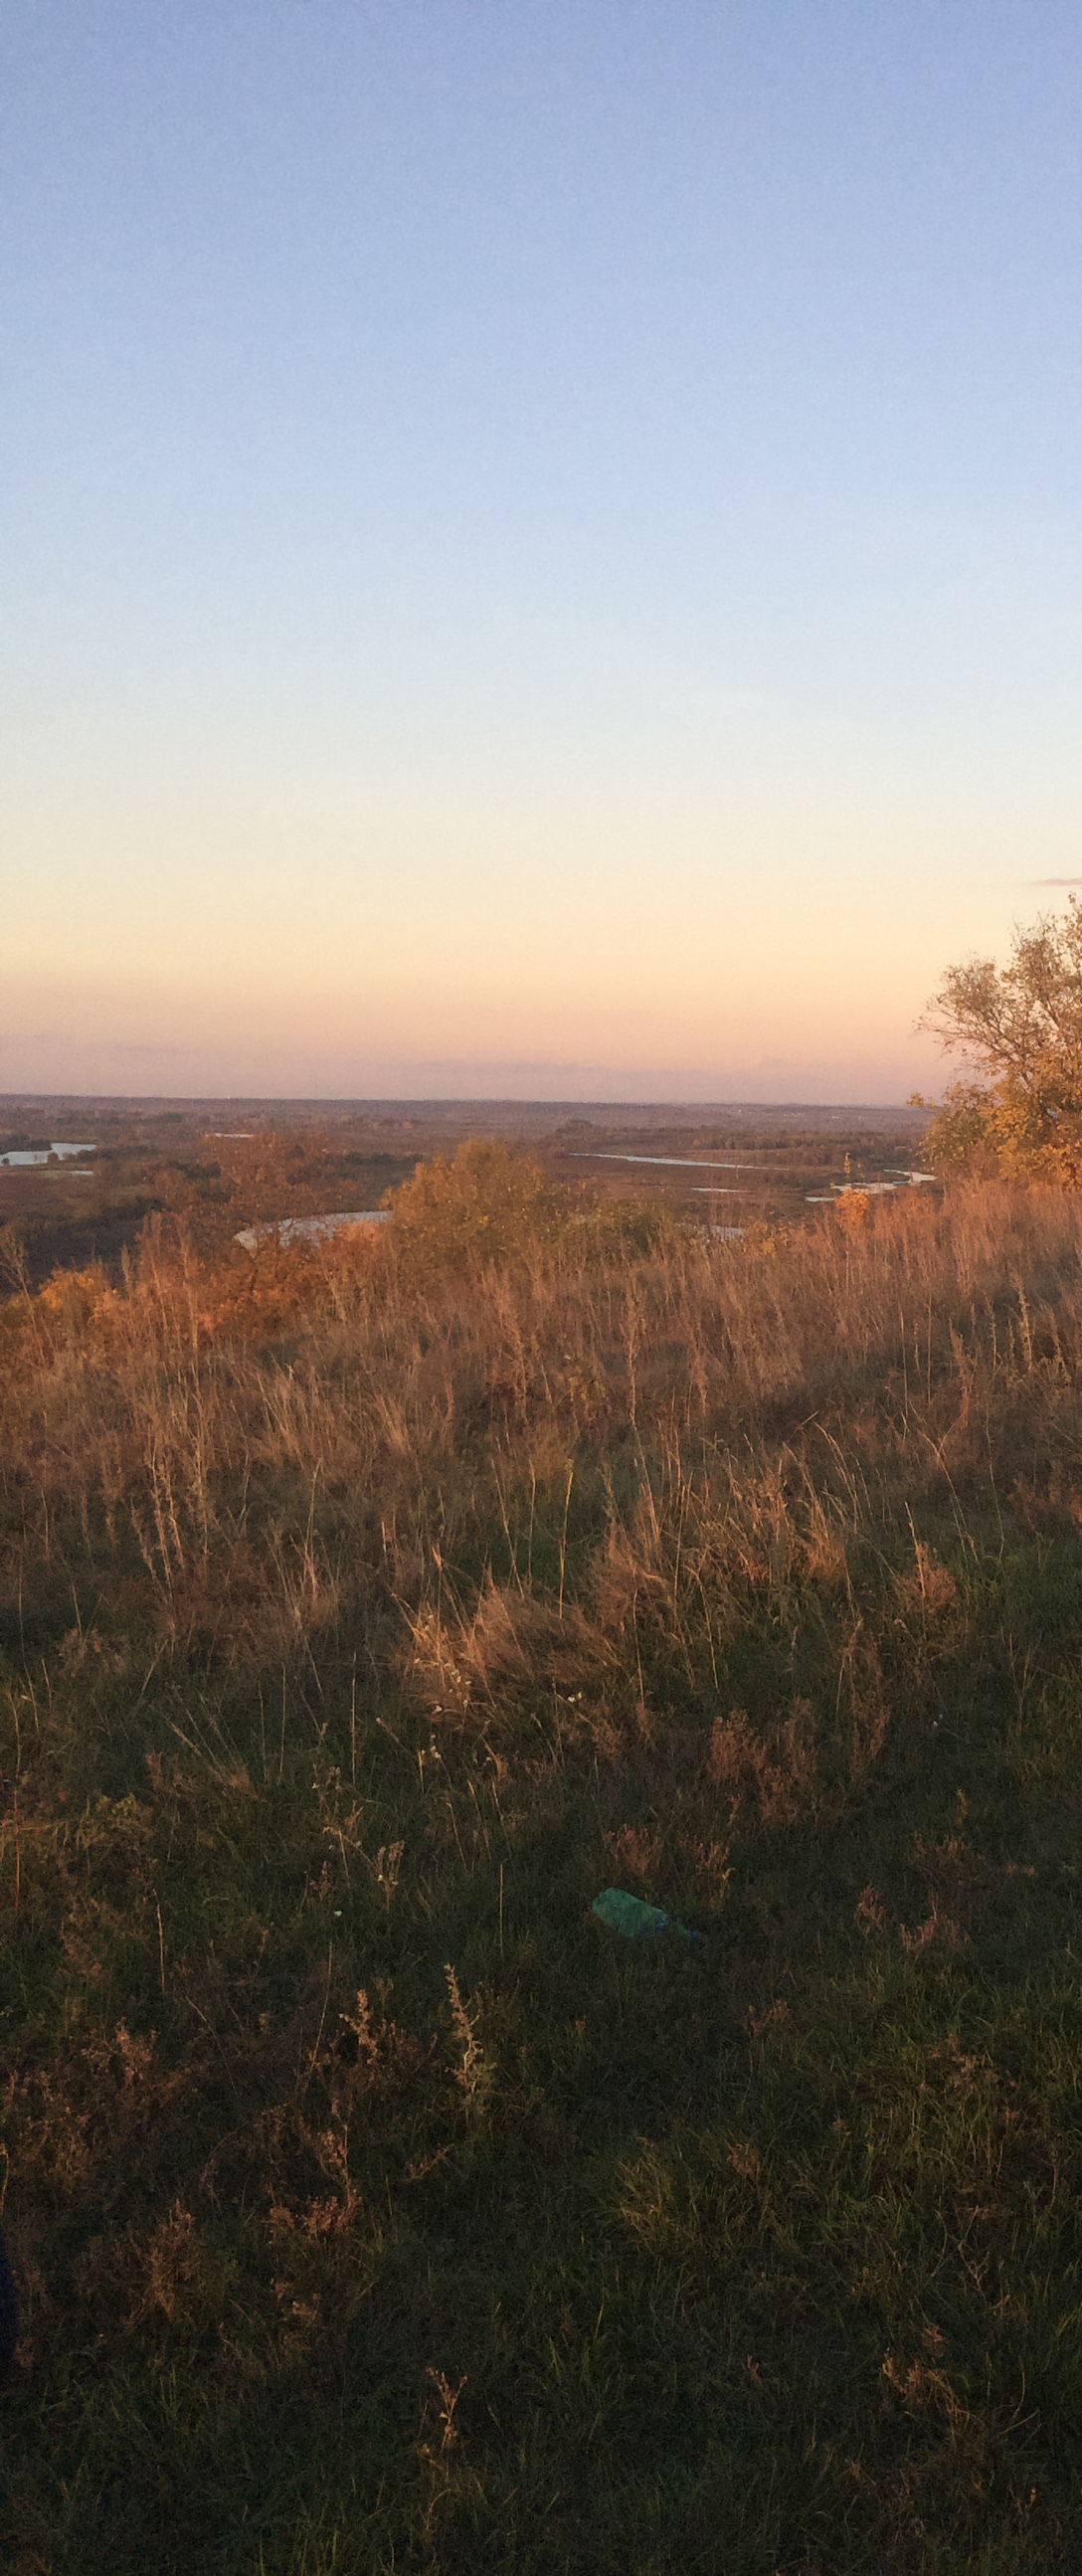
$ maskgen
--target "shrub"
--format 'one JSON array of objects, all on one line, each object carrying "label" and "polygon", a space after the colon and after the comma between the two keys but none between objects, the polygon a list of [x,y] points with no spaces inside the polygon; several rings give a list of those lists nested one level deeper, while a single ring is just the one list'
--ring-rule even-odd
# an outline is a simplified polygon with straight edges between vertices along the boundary
[{"label": "shrub", "polygon": [[395,1247],[408,1277],[420,1283],[449,1272],[465,1272],[491,1261],[532,1263],[564,1238],[576,1204],[572,1193],[551,1184],[537,1160],[496,1140],[479,1138],[466,1141],[451,1158],[439,1154],[399,1188],[386,1194],[383,1204],[392,1210]]}]

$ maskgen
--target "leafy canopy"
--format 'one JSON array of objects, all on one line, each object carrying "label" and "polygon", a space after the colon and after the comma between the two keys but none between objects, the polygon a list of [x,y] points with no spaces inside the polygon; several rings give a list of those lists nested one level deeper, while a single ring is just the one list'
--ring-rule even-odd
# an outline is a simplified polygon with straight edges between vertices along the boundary
[{"label": "leafy canopy", "polygon": [[1010,963],[999,968],[992,959],[975,959],[948,969],[921,1025],[934,1030],[945,1047],[966,1057],[979,1079],[955,1083],[947,1091],[925,1139],[925,1149],[940,1168],[982,1161],[999,1169],[1074,1185],[1082,1178],[1082,906],[1073,894],[1063,917],[1042,916],[1031,929],[1016,931]]}]

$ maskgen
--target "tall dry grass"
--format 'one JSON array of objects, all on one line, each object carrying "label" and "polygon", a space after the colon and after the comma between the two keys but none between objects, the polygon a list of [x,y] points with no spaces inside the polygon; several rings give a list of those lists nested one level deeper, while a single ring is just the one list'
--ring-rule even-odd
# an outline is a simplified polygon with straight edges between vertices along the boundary
[{"label": "tall dry grass", "polygon": [[[208,1258],[163,1224],[121,1281],[66,1276],[0,1310],[1,1864],[6,2219],[26,2312],[0,2525],[21,2569],[340,2571],[609,2570],[635,2566],[1073,2569],[1077,2565],[1079,2156],[1077,1942],[1082,1296],[1079,1208],[1070,1196],[996,1186],[878,1205],[743,1245],[569,1205],[485,1255],[483,1229]],[[638,1949],[601,1930],[590,1901],[609,1878],[636,1887],[703,1937]]]},{"label": "tall dry grass", "polygon": [[961,1532],[969,1512],[994,1513],[1004,1490],[1028,1493],[1034,1514],[1070,1487],[1082,1337],[1079,1206],[1065,1193],[984,1185],[955,1189],[942,1201],[901,1199],[844,1229],[830,1218],[802,1232],[735,1245],[669,1229],[648,1255],[577,1220],[526,1257],[418,1279],[393,1237],[208,1263],[159,1225],[119,1285],[94,1272],[65,1278],[5,1308],[0,1484],[4,1582],[25,1623],[66,1602],[74,1622],[132,1630],[259,1664],[300,1651],[343,1622],[397,1622],[407,1659],[448,1710],[519,1674],[555,1675],[588,1652],[601,1671],[614,1646],[661,1629],[715,1662],[729,1595],[805,1579],[844,1591],[852,1547],[905,1540],[918,1504],[931,1500]]}]

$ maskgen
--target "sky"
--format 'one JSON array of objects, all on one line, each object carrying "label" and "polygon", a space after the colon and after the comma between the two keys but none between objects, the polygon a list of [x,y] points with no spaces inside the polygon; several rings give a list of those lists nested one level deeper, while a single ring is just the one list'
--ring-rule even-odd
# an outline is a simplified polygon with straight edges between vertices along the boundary
[{"label": "sky", "polygon": [[940,1056],[914,1024],[945,966],[973,952],[1006,957],[1012,933],[1082,879],[1082,18],[1069,0],[298,0],[6,0],[0,23],[1,594],[0,1091],[895,1102],[944,1078]]}]

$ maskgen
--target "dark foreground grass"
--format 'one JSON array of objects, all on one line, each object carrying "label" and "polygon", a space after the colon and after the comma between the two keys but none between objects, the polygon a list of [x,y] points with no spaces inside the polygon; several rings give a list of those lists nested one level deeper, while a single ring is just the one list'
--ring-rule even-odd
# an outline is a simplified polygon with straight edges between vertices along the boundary
[{"label": "dark foreground grass", "polygon": [[[348,2576],[497,2569],[608,2574],[1073,2570],[1081,2563],[1082,1561],[1062,1482],[1072,1460],[1074,1376],[1062,1357],[1032,1394],[1024,1484],[914,1466],[902,1511],[880,1497],[832,1554],[733,1548],[681,1619],[650,1590],[641,1496],[665,1500],[637,1426],[642,1600],[604,1627],[586,1443],[581,1512],[559,1473],[530,1495],[530,1582],[506,1486],[461,1510],[455,1599],[481,1597],[481,1625],[383,1600],[337,1615],[273,1672],[160,1637],[144,1650],[113,1636],[100,1588],[49,1625],[50,1587],[8,1645],[2,2017],[8,2092],[6,2221],[23,2291],[25,2344],[3,2405],[5,2546],[19,2575]],[[630,1948],[590,1917],[591,1898],[608,1882],[634,1886],[701,1928],[699,1947]],[[1018,1380],[1011,1378],[1009,1439],[1019,1451]]]}]

